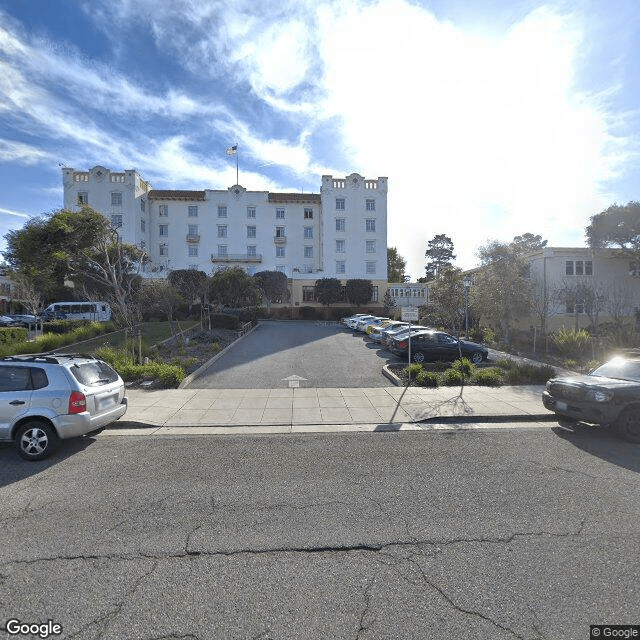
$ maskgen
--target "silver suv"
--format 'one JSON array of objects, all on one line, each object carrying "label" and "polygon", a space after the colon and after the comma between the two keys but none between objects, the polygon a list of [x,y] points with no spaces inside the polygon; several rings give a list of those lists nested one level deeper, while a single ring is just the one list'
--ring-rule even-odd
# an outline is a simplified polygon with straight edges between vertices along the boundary
[{"label": "silver suv", "polygon": [[19,454],[26,460],[40,460],[54,452],[60,440],[99,432],[106,426],[123,416],[128,408],[123,380],[107,363],[85,354],[52,353],[10,356],[0,359],[0,441],[13,441]]}]

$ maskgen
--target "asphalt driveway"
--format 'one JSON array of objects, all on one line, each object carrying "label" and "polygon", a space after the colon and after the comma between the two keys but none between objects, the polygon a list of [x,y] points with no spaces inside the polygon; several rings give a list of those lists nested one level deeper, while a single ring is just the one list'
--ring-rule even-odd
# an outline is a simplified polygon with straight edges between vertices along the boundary
[{"label": "asphalt driveway", "polygon": [[211,389],[254,388],[276,389],[292,386],[322,388],[385,387],[391,384],[381,371],[384,363],[397,361],[395,357],[369,341],[364,341],[363,334],[354,334],[338,323],[314,322],[261,321],[255,330],[238,342],[199,377],[187,385],[187,388],[207,388]]}]

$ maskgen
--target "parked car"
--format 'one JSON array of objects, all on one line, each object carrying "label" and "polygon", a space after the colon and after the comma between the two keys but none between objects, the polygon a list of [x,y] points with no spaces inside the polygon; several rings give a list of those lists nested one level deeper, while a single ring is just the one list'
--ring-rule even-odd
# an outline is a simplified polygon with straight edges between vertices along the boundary
[{"label": "parked car", "polygon": [[25,314],[11,314],[9,317],[13,319],[17,323],[21,326],[25,327],[29,327],[36,324],[38,320],[37,316],[33,315]]},{"label": "parked car", "polygon": [[3,315],[0,315],[0,327],[4,327],[21,326],[18,322],[11,317]]},{"label": "parked car", "polygon": [[346,324],[348,328],[355,330],[355,328],[358,322],[364,319],[371,319],[375,317],[375,316],[368,314],[363,315],[359,315],[353,316],[347,320]]},{"label": "parked car", "polygon": [[[400,327],[394,330],[387,332],[384,338],[384,344],[388,349],[393,339],[407,337],[409,333],[409,326],[406,322],[404,327]],[[411,333],[413,334],[422,331],[429,330],[433,330],[433,328],[422,325],[412,324],[411,327]]]},{"label": "parked car", "polygon": [[[411,358],[413,362],[434,361],[446,361],[458,359],[461,354],[476,364],[480,363],[488,358],[488,349],[483,345],[466,341],[459,341],[454,337],[443,332],[429,330],[418,332],[411,336]],[[393,354],[407,357],[409,342],[408,336],[403,338],[395,338],[389,347]]]},{"label": "parked car", "polygon": [[392,321],[388,324],[378,326],[373,328],[369,335],[370,339],[375,342],[381,343],[384,337],[388,332],[399,328],[403,328],[408,326],[409,324],[398,321]]},{"label": "parked car", "polygon": [[588,374],[553,378],[548,381],[542,396],[544,406],[559,416],[598,425],[611,427],[626,438],[634,442],[640,442],[640,354],[615,357]]},{"label": "parked car", "polygon": [[355,330],[359,332],[366,333],[367,327],[373,324],[375,326],[379,325],[383,321],[389,319],[385,317],[372,316],[374,317],[359,320],[356,325]]},{"label": "parked car", "polygon": [[354,315],[342,318],[341,322],[346,325],[348,325],[349,321],[355,320],[360,318],[363,317],[369,314],[354,314]]},{"label": "parked car", "polygon": [[392,321],[388,318],[382,317],[378,317],[366,322],[359,330],[367,335],[369,335],[372,330],[377,327],[384,326]]},{"label": "parked car", "polygon": [[95,433],[124,415],[127,409],[127,401],[124,384],[119,374],[106,363],[90,355],[52,353],[10,356],[0,359],[0,441],[13,441],[19,454],[25,459],[30,461],[43,459],[55,451],[60,440]]}]

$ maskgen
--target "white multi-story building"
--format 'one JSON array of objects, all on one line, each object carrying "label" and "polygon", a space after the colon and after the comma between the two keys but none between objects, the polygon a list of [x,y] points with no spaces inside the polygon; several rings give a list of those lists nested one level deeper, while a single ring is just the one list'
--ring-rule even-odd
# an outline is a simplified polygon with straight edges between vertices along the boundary
[{"label": "white multi-story building", "polygon": [[240,185],[234,185],[225,190],[154,190],[134,169],[115,173],[101,165],[86,172],[63,167],[64,209],[76,210],[85,204],[109,218],[123,241],[143,248],[150,258],[143,275],[147,277],[164,277],[170,270],[195,269],[209,273],[230,266],[239,266],[251,274],[267,270],[279,270],[290,278],[293,304],[313,301],[313,283],[319,278],[332,277],[342,280],[358,278],[371,280],[374,286],[374,303],[383,294],[387,278],[387,178],[367,179],[355,173],[343,178],[323,175],[319,194],[249,191]]}]

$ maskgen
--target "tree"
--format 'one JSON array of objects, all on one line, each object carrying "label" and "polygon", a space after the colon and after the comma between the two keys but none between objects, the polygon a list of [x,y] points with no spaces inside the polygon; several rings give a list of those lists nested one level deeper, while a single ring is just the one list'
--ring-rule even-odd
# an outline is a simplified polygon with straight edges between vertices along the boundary
[{"label": "tree", "polygon": [[535,235],[530,233],[526,233],[519,236],[515,236],[511,244],[521,253],[527,253],[540,250],[546,246],[548,241],[542,239],[541,235]]},{"label": "tree", "polygon": [[12,299],[22,304],[29,314],[36,315],[42,306],[42,294],[36,288],[31,277],[20,272],[12,272],[8,274],[14,285],[12,288]]},{"label": "tree", "polygon": [[604,211],[591,217],[591,221],[585,230],[588,243],[591,248],[597,248],[616,247],[621,249],[631,257],[636,263],[640,265],[640,202],[633,201],[623,206],[615,204],[611,206]]},{"label": "tree", "polygon": [[288,280],[285,274],[279,271],[272,270],[270,271],[262,271],[255,274],[254,277],[261,292],[263,297],[267,302],[267,309],[270,309],[272,303],[288,302],[290,298],[290,293],[288,285]]},{"label": "tree", "polygon": [[208,279],[205,272],[193,269],[178,269],[170,272],[168,276],[169,283],[179,292],[180,292],[187,301],[189,306],[189,312],[191,309],[193,300],[198,298],[201,303],[207,291]]},{"label": "tree", "polygon": [[399,283],[404,282],[405,274],[406,260],[399,255],[397,248],[393,247],[389,247],[387,250],[387,261],[388,283]]},{"label": "tree", "polygon": [[567,308],[573,310],[575,321],[575,329],[579,330],[579,313],[587,314],[592,327],[597,327],[600,313],[609,307],[609,288],[596,280],[588,278],[564,278],[554,293],[555,300]]},{"label": "tree", "polygon": [[457,328],[461,327],[464,321],[464,290],[462,272],[459,268],[452,267],[443,268],[438,279],[429,288],[429,304],[421,308],[421,321],[430,326],[447,327],[455,334]]},{"label": "tree", "polygon": [[456,257],[453,252],[454,245],[450,237],[440,233],[428,242],[428,248],[424,254],[428,261],[425,267],[427,282],[436,279],[443,268],[451,266],[452,262]]},{"label": "tree", "polygon": [[318,301],[328,306],[342,299],[342,286],[340,280],[333,278],[323,278],[315,281],[315,296]]},{"label": "tree", "polygon": [[346,281],[346,297],[349,303],[359,306],[370,302],[373,294],[373,286],[371,280],[361,279],[350,279]]},{"label": "tree", "polygon": [[532,284],[529,278],[529,266],[520,250],[512,243],[507,244],[496,241],[491,241],[479,249],[478,255],[482,266],[474,277],[474,288],[475,308],[488,319],[500,325],[505,343],[510,344],[511,325],[520,318],[529,314]]},{"label": "tree", "polygon": [[169,280],[158,279],[146,282],[140,290],[139,299],[144,306],[145,311],[157,312],[159,314],[166,315],[167,319],[171,324],[175,312],[184,301],[178,290]]},{"label": "tree", "polygon": [[64,285],[65,280],[73,280],[75,287],[90,295],[92,290],[96,290],[111,303],[117,316],[128,319],[128,304],[138,282],[137,272],[146,259],[146,254],[140,248],[120,242],[118,235],[104,215],[84,206],[80,212],[61,210],[40,218],[31,219],[23,229],[9,232],[5,237],[7,241],[7,249],[4,256],[13,268],[31,279],[34,286],[46,299],[71,297]]},{"label": "tree", "polygon": [[217,304],[237,308],[257,305],[260,301],[260,292],[257,286],[255,279],[238,266],[218,271],[209,279],[209,292],[210,300]]}]

